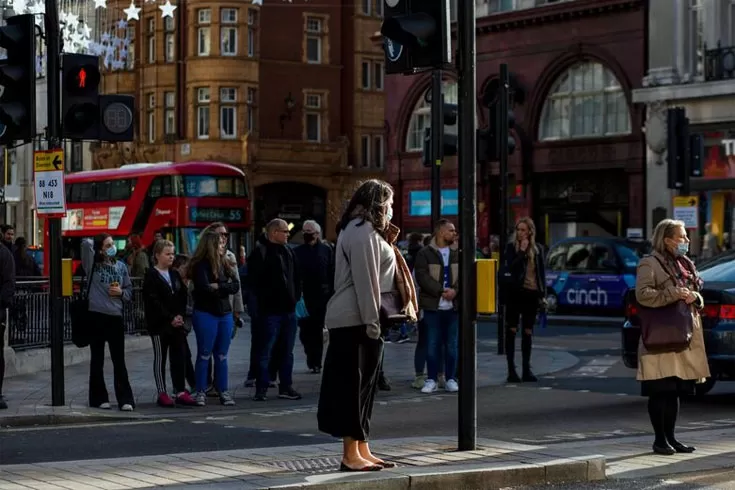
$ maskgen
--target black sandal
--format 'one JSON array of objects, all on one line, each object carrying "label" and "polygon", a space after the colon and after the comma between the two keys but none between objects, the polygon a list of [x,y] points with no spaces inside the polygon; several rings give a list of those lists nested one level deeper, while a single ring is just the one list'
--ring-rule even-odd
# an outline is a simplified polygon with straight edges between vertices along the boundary
[{"label": "black sandal", "polygon": [[339,471],[344,472],[368,472],[381,471],[383,468],[383,466],[377,465],[370,465],[360,468],[351,468],[342,461]]},{"label": "black sandal", "polygon": [[397,464],[393,462],[383,461],[378,461],[380,462],[376,463],[377,465],[381,466],[385,469],[389,469],[396,468],[397,466]]}]

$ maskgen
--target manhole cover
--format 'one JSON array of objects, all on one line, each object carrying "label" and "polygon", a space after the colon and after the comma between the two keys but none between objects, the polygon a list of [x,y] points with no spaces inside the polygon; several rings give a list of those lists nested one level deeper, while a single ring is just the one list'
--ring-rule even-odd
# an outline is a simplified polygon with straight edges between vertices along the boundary
[{"label": "manhole cover", "polygon": [[285,471],[303,473],[319,473],[335,471],[339,468],[341,457],[319,457],[321,458],[300,459],[266,462],[259,462],[258,464],[266,467],[278,469]]}]

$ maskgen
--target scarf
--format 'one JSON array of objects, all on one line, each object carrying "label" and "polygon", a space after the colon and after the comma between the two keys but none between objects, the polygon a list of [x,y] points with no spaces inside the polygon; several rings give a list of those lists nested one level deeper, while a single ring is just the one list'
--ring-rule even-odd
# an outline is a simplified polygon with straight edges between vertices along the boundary
[{"label": "scarf", "polygon": [[395,243],[400,233],[400,229],[394,225],[389,223],[388,228],[385,233],[385,240],[392,246],[396,260],[395,286],[401,295],[403,306],[403,312],[408,317],[409,321],[413,323],[417,321],[417,314],[418,310],[417,301],[417,295],[410,270],[401,252],[395,245]]}]

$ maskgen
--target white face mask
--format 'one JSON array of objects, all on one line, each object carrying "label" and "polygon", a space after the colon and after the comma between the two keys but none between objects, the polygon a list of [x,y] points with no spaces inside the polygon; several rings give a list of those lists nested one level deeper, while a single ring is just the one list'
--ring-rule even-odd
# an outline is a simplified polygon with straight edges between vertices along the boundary
[{"label": "white face mask", "polygon": [[389,221],[391,221],[393,216],[393,211],[392,207],[388,207],[386,211],[386,219]]},{"label": "white face mask", "polygon": [[677,246],[677,251],[678,255],[682,256],[687,254],[689,251],[689,243],[683,242],[685,243],[678,243]]}]

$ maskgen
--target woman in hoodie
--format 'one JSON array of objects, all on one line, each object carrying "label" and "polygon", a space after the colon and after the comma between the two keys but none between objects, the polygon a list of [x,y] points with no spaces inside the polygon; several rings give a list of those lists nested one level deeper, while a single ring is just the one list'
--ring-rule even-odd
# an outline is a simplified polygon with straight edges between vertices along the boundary
[{"label": "woman in hoodie", "polygon": [[190,276],[193,282],[193,311],[192,318],[198,349],[195,367],[197,387],[196,402],[200,407],[206,405],[206,396],[209,358],[214,356],[214,376],[221,404],[231,406],[235,404],[234,400],[228,389],[227,355],[231,341],[234,321],[230,296],[239,292],[239,282],[237,278],[237,270],[229,265],[225,258],[226,250],[226,236],[210,231],[202,234],[198,245],[189,267]]},{"label": "woman in hoodie", "polygon": [[[175,256],[175,248],[173,243],[167,240],[160,240],[155,243],[153,250],[154,267],[147,270],[144,277],[143,290],[146,325],[152,340],[154,351],[154,377],[158,391],[157,404],[163,407],[173,407],[177,403],[183,405],[195,405],[195,401],[185,389],[186,357],[186,339],[185,320],[188,292],[187,287],[179,273],[172,268]],[[175,401],[168,395],[166,384],[166,360],[169,356],[171,376],[175,393]]]},{"label": "woman in hoodie", "polygon": [[112,238],[109,234],[100,234],[92,240],[83,240],[82,245],[82,263],[88,279],[89,320],[93,326],[92,330],[89,389],[89,407],[110,409],[109,397],[104,377],[105,343],[109,345],[110,357],[113,365],[115,394],[119,408],[123,411],[133,411],[136,406],[125,363],[125,331],[123,321],[123,304],[132,300],[133,289],[126,264],[116,258],[117,250]]}]

